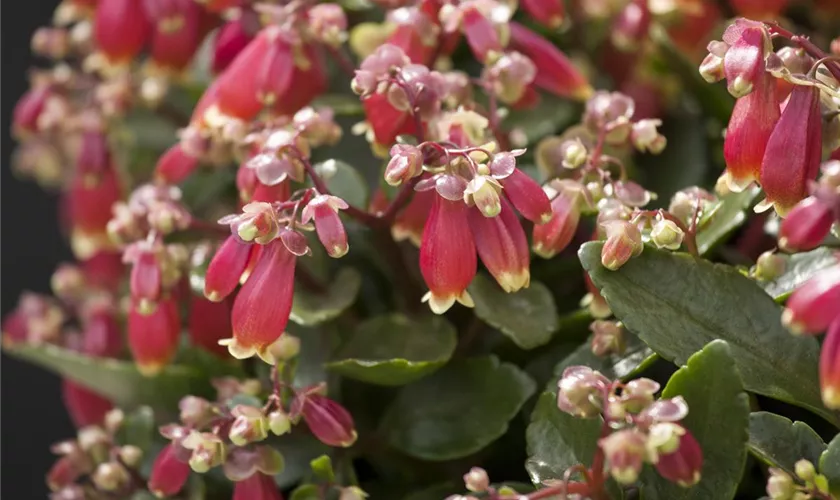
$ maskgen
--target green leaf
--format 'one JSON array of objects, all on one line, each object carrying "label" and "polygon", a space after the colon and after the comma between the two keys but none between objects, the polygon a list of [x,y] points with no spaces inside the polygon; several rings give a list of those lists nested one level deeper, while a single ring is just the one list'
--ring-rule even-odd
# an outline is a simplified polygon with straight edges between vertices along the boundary
[{"label": "green leaf", "polygon": [[[361,103],[359,96],[352,94],[345,94],[334,93],[322,95],[318,97],[312,102],[311,106],[315,108],[324,107],[330,108],[336,115],[349,115],[356,116],[364,114],[364,109]],[[357,2],[364,2],[364,0],[353,0]]]},{"label": "green leaf", "polygon": [[335,318],[352,305],[358,294],[361,284],[361,274],[353,268],[342,268],[332,282],[328,285],[326,290],[320,293],[310,291],[301,286],[295,287],[294,299],[290,317],[292,321],[300,325],[307,326],[319,324]]},{"label": "green leaf", "polygon": [[535,383],[515,365],[499,362],[498,358],[491,356],[469,359],[450,364],[434,374],[401,389],[382,421],[382,431],[388,442],[395,448],[409,455],[426,460],[448,460],[467,456],[484,448],[506,432],[508,424],[535,390]]},{"label": "green leaf", "polygon": [[821,455],[819,461],[819,472],[828,479],[831,493],[835,496],[840,496],[840,433],[832,439],[827,448]]},{"label": "green leaf", "polygon": [[322,455],[317,458],[312,460],[310,464],[312,471],[316,478],[323,482],[330,483],[335,482],[335,475],[332,464],[331,458],[327,455]]},{"label": "green leaf", "polygon": [[256,408],[260,408],[263,406],[263,402],[260,398],[247,394],[242,393],[235,395],[227,401],[228,408],[232,409],[239,405],[248,406]]},{"label": "green leaf", "polygon": [[451,357],[457,345],[457,333],[454,327],[440,316],[434,316],[412,319],[398,313],[369,318],[357,326],[336,355],[334,360],[326,366],[331,370],[348,377],[379,385],[404,385],[428,375],[443,366]]},{"label": "green leaf", "polygon": [[637,336],[625,331],[625,351],[621,354],[612,354],[601,357],[594,355],[591,350],[591,338],[581,345],[555,366],[553,373],[555,377],[546,390],[552,391],[556,389],[556,385],[564,370],[570,366],[581,365],[587,366],[600,372],[610,379],[628,379],[633,378],[656,359],[657,355],[643,342]]},{"label": "green leaf", "polygon": [[532,144],[542,138],[553,134],[572,124],[579,115],[580,106],[572,101],[542,94],[540,104],[537,108],[525,110],[511,110],[503,122],[504,127],[509,130],[517,130],[524,134],[528,144]]},{"label": "green leaf", "polygon": [[314,169],[323,179],[332,194],[343,199],[349,204],[363,209],[367,207],[367,203],[369,194],[369,188],[363,176],[352,166],[340,160],[330,159],[314,165]]},{"label": "green leaf", "polygon": [[729,342],[740,374],[747,390],[807,408],[834,423],[838,422],[837,415],[824,407],[821,402],[817,372],[819,349],[816,338],[792,336],[781,324],[781,308],[754,282],[733,268],[685,255],[646,248],[640,256],[631,260],[618,271],[608,271],[600,264],[601,242],[591,242],[582,246],[579,255],[582,264],[616,316],[633,332],[662,357],[677,364],[684,364],[688,357],[712,340],[721,339]]},{"label": "green leaf", "polygon": [[838,264],[838,259],[833,250],[828,248],[819,248],[812,251],[788,256],[784,273],[776,279],[762,284],[766,292],[778,301],[785,300],[792,291],[821,271]]},{"label": "green leaf", "polygon": [[18,345],[5,349],[6,354],[24,359],[78,383],[109,399],[117,406],[125,408],[134,408],[141,405],[148,405],[155,409],[170,412],[175,408],[183,395],[211,396],[215,393],[210,384],[211,375],[202,373],[198,370],[181,365],[170,365],[164,368],[161,373],[153,377],[145,377],[138,372],[133,362],[101,358],[93,358],[52,345],[33,346],[25,345]]},{"label": "green leaf", "polygon": [[270,438],[273,446],[283,455],[285,466],[282,472],[274,476],[275,482],[282,490],[299,482],[302,478],[310,473],[312,461],[330,452],[330,448],[316,440],[310,435],[298,433],[291,433],[278,438]]},{"label": "green leaf", "polygon": [[475,303],[475,314],[490,325],[497,328],[523,349],[531,349],[546,344],[550,340],[558,325],[558,315],[552,295],[546,286],[541,283],[532,281],[529,287],[514,293],[507,293],[499,287],[496,282],[481,272],[474,279],[468,290]]},{"label": "green leaf", "polygon": [[817,466],[821,455],[827,446],[816,432],[803,422],[793,422],[785,417],[768,412],[761,411],[750,414],[749,434],[750,436],[748,446],[750,452],[768,465],[782,469],[795,476],[794,465],[798,460],[805,458]]},{"label": "green leaf", "polygon": [[153,410],[147,406],[142,406],[131,412],[126,414],[123,422],[116,434],[116,441],[120,446],[129,445],[137,446],[147,454],[156,435],[156,428]]},{"label": "green leaf", "polygon": [[319,486],[314,484],[304,484],[297,487],[290,495],[290,500],[323,500]]},{"label": "green leaf", "polygon": [[602,423],[601,418],[584,419],[574,417],[558,409],[556,392],[544,392],[540,397],[531,416],[531,420],[526,432],[527,454],[526,468],[533,483],[538,486],[548,480],[562,480],[567,469],[578,464],[590,465],[595,453]]},{"label": "green leaf", "polygon": [[647,469],[642,478],[642,496],[647,500],[670,500],[693,499],[724,500],[734,498],[746,461],[749,419],[749,399],[744,390],[729,344],[721,340],[715,340],[688,359],[687,365],[676,371],[662,392],[662,398],[684,397],[689,407],[688,416],[681,422],[693,435],[699,443],[703,453],[703,464],[700,482],[693,487],[684,488],[661,477],[653,469]]},{"label": "green leaf", "polygon": [[707,211],[707,214],[703,216],[699,222],[699,228],[697,236],[697,243],[699,254],[704,255],[721,243],[736,229],[746,221],[748,214],[760,192],[760,188],[752,186],[739,193],[731,193],[723,196],[716,206]]}]

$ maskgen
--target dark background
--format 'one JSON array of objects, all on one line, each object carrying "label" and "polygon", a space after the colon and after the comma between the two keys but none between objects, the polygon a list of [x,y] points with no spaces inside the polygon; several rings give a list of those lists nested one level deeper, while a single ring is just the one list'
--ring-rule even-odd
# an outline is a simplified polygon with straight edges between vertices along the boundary
[{"label": "dark background", "polygon": [[[70,253],[57,228],[57,195],[46,193],[30,181],[15,179],[11,172],[10,159],[14,143],[10,136],[10,123],[13,106],[19,97],[28,88],[27,69],[34,64],[29,47],[31,33],[39,26],[49,23],[57,0],[34,0],[20,3],[12,16],[12,10],[6,8],[0,28],[0,60],[2,64],[2,166],[0,225],[0,284],[3,316],[13,309],[21,292],[26,289],[47,293],[52,271],[59,262],[70,258]],[[53,443],[72,436],[73,429],[62,405],[58,377],[3,355],[0,364],[0,419],[2,427],[0,442],[2,473],[0,496],[6,499],[39,499],[47,497],[44,475],[54,461],[48,447]]]}]

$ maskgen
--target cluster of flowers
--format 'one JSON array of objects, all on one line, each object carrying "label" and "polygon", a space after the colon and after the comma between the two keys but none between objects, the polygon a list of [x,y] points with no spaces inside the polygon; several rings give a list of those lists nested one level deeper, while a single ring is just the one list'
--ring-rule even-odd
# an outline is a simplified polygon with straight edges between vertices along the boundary
[{"label": "cluster of flowers", "polygon": [[[292,431],[292,427],[302,420],[315,437],[329,446],[348,447],[356,441],[357,435],[352,417],[341,405],[323,395],[326,386],[321,384],[297,390],[284,383],[279,375],[274,375],[275,383],[263,407],[232,403],[243,396],[258,403],[264,390],[258,380],[219,379],[213,382],[219,392],[216,402],[193,396],[185,396],[180,403],[180,422],[161,427],[160,432],[169,442],[159,453],[155,459],[148,482],[148,490],[161,497],[177,495],[187,482],[191,471],[202,474],[216,467],[221,467],[226,477],[235,483],[233,499],[282,499],[273,476],[283,470],[284,458],[275,447],[263,443],[270,435],[281,436]],[[297,354],[299,344],[296,338],[285,335],[283,344],[275,346],[275,353],[278,359],[289,360]],[[357,488],[335,486],[341,490],[350,490],[343,498],[359,498]],[[284,388],[291,391],[290,397],[283,398]]]},{"label": "cluster of flowers", "polygon": [[800,485],[792,476],[783,470],[771,467],[766,489],[768,497],[772,500],[805,500],[830,498],[828,480],[825,475],[818,473],[813,463],[805,459],[801,459],[794,464],[794,471],[797,479],[805,484]]}]

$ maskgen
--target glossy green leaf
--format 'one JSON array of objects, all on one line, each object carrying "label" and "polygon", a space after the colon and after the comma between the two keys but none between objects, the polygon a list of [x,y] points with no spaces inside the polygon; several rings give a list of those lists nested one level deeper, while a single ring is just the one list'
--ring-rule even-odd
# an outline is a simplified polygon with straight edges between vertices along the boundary
[{"label": "glossy green leaf", "polygon": [[732,232],[744,223],[760,192],[760,188],[752,186],[739,193],[730,193],[721,198],[717,205],[712,208],[701,218],[697,235],[697,243],[699,254],[704,255],[726,239]]},{"label": "glossy green leaf", "polygon": [[5,349],[6,354],[24,359],[76,382],[109,399],[117,406],[128,408],[144,405],[170,412],[175,408],[183,395],[211,396],[215,393],[210,384],[210,375],[182,365],[172,365],[165,367],[161,373],[153,377],[145,377],[138,372],[133,362],[90,357],[52,345],[34,346],[20,345]]},{"label": "glossy green leaf", "polygon": [[290,496],[290,500],[323,500],[320,487],[314,484],[303,484],[294,489]]},{"label": "glossy green leaf", "polygon": [[528,458],[526,462],[526,468],[533,483],[538,486],[548,480],[562,480],[567,469],[578,464],[590,465],[595,453],[602,423],[602,418],[583,419],[574,417],[558,409],[556,390],[542,393],[532,414],[526,434]]},{"label": "glossy green leaf", "polygon": [[747,390],[807,408],[832,422],[838,422],[837,415],[824,407],[821,402],[817,372],[819,346],[813,337],[794,337],[780,324],[781,309],[756,283],[733,268],[689,256],[646,248],[640,256],[632,259],[617,272],[603,268],[600,261],[602,242],[584,244],[579,252],[580,260],[614,313],[625,325],[663,358],[681,364],[708,342],[719,338],[729,342],[739,371]]},{"label": "glossy green leaf", "polygon": [[514,365],[500,362],[495,356],[468,359],[450,364],[432,375],[402,388],[388,409],[381,425],[381,431],[391,446],[409,455],[426,460],[448,460],[463,457],[479,451],[503,435],[508,427],[508,423],[519,411],[524,403],[535,391],[535,383],[522,371]]},{"label": "glossy green leaf", "polygon": [[770,466],[780,468],[794,475],[794,464],[799,460],[805,458],[817,466],[821,454],[826,449],[826,445],[817,433],[806,424],[799,421],[793,422],[785,417],[768,412],[761,411],[750,414],[749,436],[750,435],[748,447],[752,454]]},{"label": "glossy green leaf", "polygon": [[555,390],[557,382],[565,369],[571,366],[584,365],[600,372],[610,379],[631,379],[656,359],[657,355],[643,342],[636,336],[626,331],[625,338],[625,351],[620,354],[612,354],[601,357],[594,355],[591,350],[591,338],[581,345],[555,366],[553,373],[555,377],[547,390]]},{"label": "glossy green leaf", "polygon": [[715,340],[688,359],[687,365],[679,369],[671,378],[661,394],[663,398],[682,396],[687,402],[689,409],[688,416],[681,422],[697,440],[703,452],[703,463],[700,482],[688,489],[660,477],[653,469],[646,469],[641,479],[643,497],[647,500],[680,500],[685,499],[726,500],[734,497],[746,463],[749,420],[749,398],[745,392],[728,343],[721,340]]},{"label": "glossy green leaf", "polygon": [[334,472],[331,458],[327,455],[322,455],[310,462],[310,466],[315,477],[321,481],[328,483],[333,483],[335,480],[335,472]]},{"label": "glossy green leaf", "polygon": [[340,160],[331,159],[313,165],[315,170],[325,182],[327,187],[332,194],[343,199],[348,203],[357,207],[366,208],[369,195],[369,188],[363,176],[354,167]]},{"label": "glossy green leaf", "polygon": [[819,461],[819,472],[828,479],[831,493],[840,498],[840,433],[831,440],[826,449],[821,455]]},{"label": "glossy green leaf", "polygon": [[131,445],[136,446],[146,453],[149,452],[152,442],[157,434],[157,428],[155,424],[154,412],[149,406],[141,406],[135,410],[126,414],[123,421],[116,434],[116,442],[120,445]]},{"label": "glossy green leaf", "polygon": [[838,264],[838,259],[834,250],[827,248],[819,248],[812,251],[787,256],[785,270],[783,274],[774,280],[762,284],[767,293],[777,300],[784,300],[794,290],[819,272]]},{"label": "glossy green leaf", "polygon": [[454,327],[439,315],[413,319],[397,313],[372,318],[358,325],[351,335],[347,338],[332,362],[327,365],[329,369],[342,375],[375,384],[386,385],[402,385],[412,382],[437,370],[451,358],[457,344],[457,333]]},{"label": "glossy green leaf", "polygon": [[353,268],[342,268],[328,285],[326,290],[320,293],[307,290],[302,286],[295,287],[294,299],[290,317],[292,321],[300,325],[307,326],[319,324],[335,318],[354,303],[358,294],[361,284],[361,274]]},{"label": "glossy green leaf", "polygon": [[469,292],[475,303],[475,314],[490,325],[497,328],[523,349],[531,349],[546,344],[557,329],[558,317],[556,306],[550,291],[541,283],[532,281],[529,287],[514,293],[507,293],[499,287],[497,283],[483,273],[478,273],[469,288]]}]

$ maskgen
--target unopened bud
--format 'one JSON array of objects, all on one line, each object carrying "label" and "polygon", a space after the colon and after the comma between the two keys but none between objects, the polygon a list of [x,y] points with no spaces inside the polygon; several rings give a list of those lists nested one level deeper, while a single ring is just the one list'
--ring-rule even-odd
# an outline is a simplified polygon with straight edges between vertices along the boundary
[{"label": "unopened bud", "polygon": [[621,395],[622,402],[626,410],[631,413],[637,414],[650,405],[653,401],[654,395],[660,388],[660,384],[650,379],[644,378],[639,378],[631,381],[626,384]]},{"label": "unopened bud", "polygon": [[463,476],[466,489],[470,491],[479,493],[487,490],[489,486],[489,478],[487,472],[483,469],[479,467],[473,467],[468,473]]},{"label": "unopened bud", "polygon": [[311,200],[302,211],[302,222],[306,223],[314,219],[317,236],[329,255],[334,258],[339,258],[345,255],[349,250],[345,228],[338,214],[339,210],[347,209],[349,205],[343,199],[330,195],[319,195]]},{"label": "unopened bud", "polygon": [[386,183],[392,186],[398,186],[421,173],[424,159],[423,152],[415,146],[407,144],[395,144],[390,151],[391,158],[385,170],[384,176]]},{"label": "unopened bud", "polygon": [[213,416],[212,411],[212,405],[206,399],[190,395],[181,399],[179,403],[180,415],[180,421],[184,424],[190,426],[199,427],[203,423]]},{"label": "unopened bud", "polygon": [[615,432],[606,437],[599,440],[598,444],[604,452],[610,474],[619,484],[630,484],[636,481],[641,470],[645,454],[645,438],[642,433],[634,429],[628,429]]},{"label": "unopened bud", "polygon": [[109,492],[116,491],[120,489],[127,484],[130,479],[128,472],[123,466],[118,463],[112,462],[106,462],[99,465],[94,472],[92,479],[98,489]]},{"label": "unopened bud", "polygon": [[630,223],[622,220],[611,220],[601,223],[607,235],[607,239],[602,248],[601,259],[602,265],[609,270],[617,270],[632,258],[642,253],[644,246],[641,233],[636,225]]},{"label": "unopened bud", "polygon": [[779,245],[783,250],[791,252],[812,250],[820,245],[828,234],[835,219],[834,213],[831,206],[820,199],[812,196],[801,201],[793,207],[782,222],[779,231]]},{"label": "unopened bud", "polygon": [[704,58],[699,67],[699,73],[706,82],[711,83],[715,83],[720,81],[725,77],[724,68],[724,62],[723,58],[711,53]]},{"label": "unopened bud", "polygon": [[794,470],[797,476],[802,480],[806,482],[813,481],[816,475],[816,470],[813,464],[809,461],[805,459],[800,459],[795,464]]},{"label": "unopened bud", "polygon": [[244,446],[250,443],[265,440],[268,436],[268,420],[262,413],[261,409],[245,405],[236,405],[231,412],[235,419],[231,426],[229,433],[229,437],[232,443],[239,446]]},{"label": "unopened bud", "polygon": [[650,235],[652,242],[659,248],[663,248],[671,250],[677,250],[681,245],[684,238],[684,233],[676,223],[666,218],[655,223]]},{"label": "unopened bud", "polygon": [[562,167],[570,169],[574,169],[579,167],[585,163],[588,157],[588,152],[586,148],[579,139],[564,141],[560,147],[562,162]]},{"label": "unopened bud", "polygon": [[788,300],[782,316],[782,322],[793,334],[817,334],[827,330],[829,326],[838,315],[837,305],[840,301],[840,266],[835,266],[819,273],[795,290]]},{"label": "unopened bud", "polygon": [[143,455],[143,450],[137,446],[131,445],[124,445],[119,450],[119,456],[123,463],[130,467],[138,467],[142,461]]},{"label": "unopened bud", "polygon": [[[703,461],[702,451],[699,444],[690,432],[675,424],[657,424],[674,426],[663,436],[668,438],[663,443],[664,447],[660,447],[657,451],[659,458],[655,463],[656,470],[663,477],[683,487],[691,487],[700,481]],[[670,453],[665,452],[666,448],[670,447],[675,436],[679,436],[679,443],[676,449]],[[676,431],[676,428],[682,429],[682,434]]]},{"label": "unopened bud", "polygon": [[104,420],[104,425],[108,432],[113,433],[119,430],[125,420],[125,416],[123,411],[119,408],[115,408],[106,413]]},{"label": "unopened bud", "polygon": [[288,433],[291,428],[291,422],[289,416],[284,412],[280,410],[275,410],[268,415],[268,421],[269,427],[272,433],[278,436]]},{"label": "unopened bud", "polygon": [[622,354],[625,348],[624,335],[624,329],[620,322],[600,320],[596,320],[591,323],[589,327],[593,334],[591,345],[591,350],[593,354],[600,357],[613,353]]},{"label": "unopened bud", "polygon": [[787,265],[787,258],[771,250],[762,253],[757,259],[753,274],[756,279],[763,281],[772,281],[776,279],[784,273]]},{"label": "unopened bud", "polygon": [[283,362],[288,361],[296,357],[300,351],[301,342],[299,338],[288,333],[285,333],[269,346],[268,350],[271,357],[277,362]]},{"label": "unopened bud", "polygon": [[353,445],[357,438],[357,434],[352,416],[341,404],[315,392],[299,394],[292,404],[291,415],[301,415],[312,433],[324,444],[337,447],[348,447]]},{"label": "unopened bud", "polygon": [[666,138],[658,132],[657,127],[661,126],[662,122],[658,119],[642,119],[632,125],[631,140],[634,146],[638,151],[643,152],[647,151],[653,154],[658,154],[662,152],[667,144]]},{"label": "unopened bud", "polygon": [[500,214],[502,208],[500,194],[502,188],[498,181],[491,177],[486,175],[477,175],[468,183],[464,193],[464,201],[470,206],[475,205],[485,217],[494,217]]},{"label": "unopened bud", "polygon": [[602,397],[603,392],[608,386],[610,381],[600,373],[585,366],[573,366],[565,369],[558,383],[557,399],[558,409],[577,417],[590,418],[598,415],[602,409],[603,404]]},{"label": "unopened bud", "polygon": [[769,469],[770,475],[766,487],[766,492],[771,500],[791,500],[796,492],[796,485],[792,477],[786,472],[780,469],[774,468]]}]

